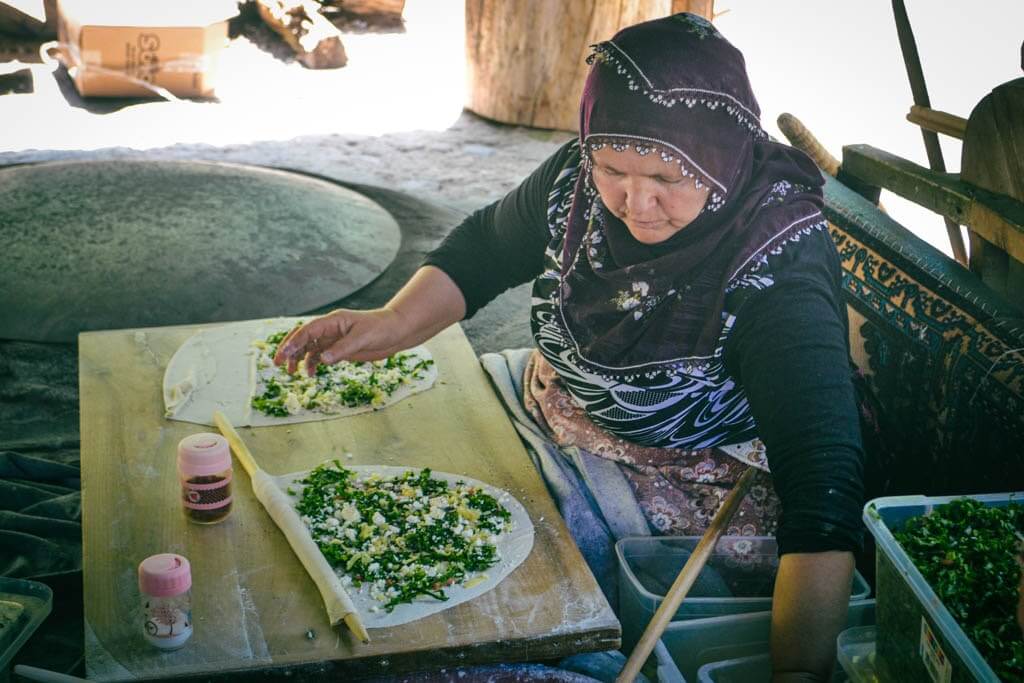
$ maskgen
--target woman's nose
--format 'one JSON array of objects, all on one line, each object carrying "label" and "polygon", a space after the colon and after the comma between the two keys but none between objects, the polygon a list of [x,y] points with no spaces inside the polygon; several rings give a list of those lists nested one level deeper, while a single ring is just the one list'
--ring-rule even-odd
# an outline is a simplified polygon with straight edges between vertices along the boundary
[{"label": "woman's nose", "polygon": [[654,206],[655,202],[654,194],[640,185],[635,183],[631,187],[627,188],[625,199],[625,205],[628,215],[635,217],[642,217]]}]

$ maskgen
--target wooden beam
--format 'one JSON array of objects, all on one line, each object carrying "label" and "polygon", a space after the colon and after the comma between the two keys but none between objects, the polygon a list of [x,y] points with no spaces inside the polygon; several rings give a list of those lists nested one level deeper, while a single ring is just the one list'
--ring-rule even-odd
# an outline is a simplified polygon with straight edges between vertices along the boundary
[{"label": "wooden beam", "polygon": [[1024,261],[1024,203],[1003,195],[991,192],[960,180],[957,175],[932,171],[907,160],[867,145],[851,145],[843,148],[842,168],[847,172],[871,184],[887,189],[956,223],[965,225],[1018,260]]},{"label": "wooden beam", "polygon": [[913,105],[907,115],[907,120],[926,130],[963,140],[966,134],[967,120],[961,117],[945,112],[917,105]]}]

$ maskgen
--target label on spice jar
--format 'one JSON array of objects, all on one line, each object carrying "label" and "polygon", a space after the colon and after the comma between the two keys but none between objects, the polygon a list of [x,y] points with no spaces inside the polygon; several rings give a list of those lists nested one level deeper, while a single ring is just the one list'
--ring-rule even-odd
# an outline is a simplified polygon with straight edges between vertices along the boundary
[{"label": "label on spice jar", "polygon": [[182,481],[182,487],[183,503],[186,508],[197,510],[210,510],[220,508],[228,505],[232,502],[231,485],[231,472],[225,476],[198,476]]},{"label": "label on spice jar", "polygon": [[951,663],[944,653],[932,630],[923,615],[921,621],[921,629],[919,649],[920,656],[934,683],[950,683],[952,675],[952,667]]},{"label": "label on spice jar", "polygon": [[163,649],[176,649],[181,646],[191,637],[193,630],[191,615],[191,611],[153,601],[147,601],[144,606],[144,632],[147,640],[152,644]]}]

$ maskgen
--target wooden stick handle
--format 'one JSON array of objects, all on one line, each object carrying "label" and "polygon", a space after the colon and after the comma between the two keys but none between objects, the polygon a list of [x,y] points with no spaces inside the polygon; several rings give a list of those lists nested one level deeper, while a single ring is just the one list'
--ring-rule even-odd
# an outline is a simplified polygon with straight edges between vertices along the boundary
[{"label": "wooden stick handle", "polygon": [[756,470],[751,467],[742,475],[721,506],[693,552],[682,569],[665,598],[645,630],[639,642],[632,652],[624,668],[616,679],[617,683],[633,683],[645,662],[706,563],[716,544],[752,483]]},{"label": "wooden stick handle", "polygon": [[910,111],[907,115],[907,120],[927,130],[963,140],[966,133],[967,120],[954,114],[917,105],[912,105]]},{"label": "wooden stick handle", "polygon": [[231,424],[226,416],[220,411],[215,411],[213,416],[214,422],[228,441],[231,448],[251,479],[260,469],[248,448]]},{"label": "wooden stick handle", "polygon": [[781,113],[777,119],[777,124],[780,130],[786,137],[791,145],[807,154],[823,171],[834,177],[838,174],[840,163],[817,139],[798,118],[788,113]]}]

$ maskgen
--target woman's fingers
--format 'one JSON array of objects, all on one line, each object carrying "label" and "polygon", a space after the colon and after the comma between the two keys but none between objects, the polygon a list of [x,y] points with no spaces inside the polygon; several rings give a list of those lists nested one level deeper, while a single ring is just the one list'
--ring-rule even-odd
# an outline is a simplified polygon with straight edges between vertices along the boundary
[{"label": "woman's fingers", "polygon": [[321,348],[321,338],[315,336],[310,343],[311,348],[305,357],[305,366],[307,377],[314,377],[316,369],[320,361],[322,349]]},{"label": "woman's fingers", "polygon": [[324,363],[333,364],[339,360],[346,359],[353,360],[352,355],[353,350],[348,337],[343,337],[323,351],[322,356]]},{"label": "woman's fingers", "polygon": [[305,360],[307,374],[312,377],[319,363],[332,364],[342,360],[363,361],[380,359],[401,348],[388,331],[387,319],[376,312],[367,312],[339,310],[311,321],[291,331],[280,343],[274,357],[274,362],[277,366],[286,365],[289,373],[296,373],[300,361]]},{"label": "woman's fingers", "polygon": [[295,373],[298,361],[305,357],[321,343],[320,339],[323,335],[323,328],[326,327],[322,318],[317,318],[299,327],[288,334],[279,345],[274,358],[274,364],[279,365],[287,363],[288,373]]}]

